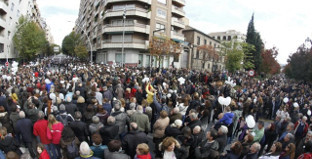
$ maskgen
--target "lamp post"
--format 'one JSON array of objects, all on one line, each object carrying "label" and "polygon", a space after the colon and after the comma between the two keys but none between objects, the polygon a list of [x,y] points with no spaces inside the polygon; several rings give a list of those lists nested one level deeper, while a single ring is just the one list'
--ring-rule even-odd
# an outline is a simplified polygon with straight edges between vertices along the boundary
[{"label": "lamp post", "polygon": [[124,58],[124,44],[125,32],[125,28],[126,14],[126,7],[124,8],[123,19],[123,27],[122,42],[122,55],[121,59],[122,57],[121,61],[121,65],[123,68],[124,64],[124,61],[125,63]]},{"label": "lamp post", "polygon": [[[81,29],[87,38],[90,46],[91,51],[89,52],[91,53],[90,56],[90,62],[92,65],[93,61],[93,50],[90,38],[89,37],[86,33],[86,31],[81,27],[79,26],[81,25],[75,25]],[[72,23],[74,22],[71,21],[67,21]]]}]

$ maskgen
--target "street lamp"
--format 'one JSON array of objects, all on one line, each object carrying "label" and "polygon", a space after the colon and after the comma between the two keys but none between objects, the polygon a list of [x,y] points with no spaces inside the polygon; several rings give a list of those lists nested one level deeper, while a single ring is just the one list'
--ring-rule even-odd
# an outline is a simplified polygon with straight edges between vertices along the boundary
[{"label": "street lamp", "polygon": [[124,44],[125,32],[125,28],[126,14],[126,7],[124,8],[123,19],[123,28],[122,43],[122,55],[121,59],[122,57],[121,61],[121,65],[123,68],[124,64]]},{"label": "street lamp", "polygon": [[[86,31],[81,27],[79,26],[81,25],[75,25],[81,29],[87,38],[90,46],[91,51],[89,52],[91,52],[90,56],[91,64],[93,63],[93,50],[90,38],[89,37],[86,33]],[[75,22],[69,21],[67,21],[73,23]]]}]

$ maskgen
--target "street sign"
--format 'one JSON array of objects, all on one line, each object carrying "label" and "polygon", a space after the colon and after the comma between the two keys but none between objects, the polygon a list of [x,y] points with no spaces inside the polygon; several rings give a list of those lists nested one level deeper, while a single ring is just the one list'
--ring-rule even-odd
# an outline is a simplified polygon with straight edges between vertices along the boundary
[{"label": "street sign", "polygon": [[255,76],[255,71],[253,70],[249,70],[248,73],[249,76],[251,77]]},{"label": "street sign", "polygon": [[9,66],[9,62],[6,62],[5,65],[7,68]]},{"label": "street sign", "polygon": [[57,46],[56,46],[53,48],[54,52],[60,52],[60,48]]}]

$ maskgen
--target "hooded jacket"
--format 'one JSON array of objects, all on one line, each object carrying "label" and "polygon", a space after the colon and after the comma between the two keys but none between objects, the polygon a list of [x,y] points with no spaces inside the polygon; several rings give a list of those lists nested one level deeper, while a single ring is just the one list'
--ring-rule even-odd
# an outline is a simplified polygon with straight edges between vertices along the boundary
[{"label": "hooded jacket", "polygon": [[230,112],[226,112],[228,113],[225,113],[223,117],[219,120],[219,122],[224,123],[227,125],[230,125],[232,122],[234,115],[234,114]]}]

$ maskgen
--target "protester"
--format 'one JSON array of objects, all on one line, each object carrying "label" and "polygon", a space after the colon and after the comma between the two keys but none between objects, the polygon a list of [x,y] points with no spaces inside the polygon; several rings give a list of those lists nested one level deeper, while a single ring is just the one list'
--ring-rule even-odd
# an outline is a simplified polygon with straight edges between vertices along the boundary
[{"label": "protester", "polygon": [[[132,158],[137,154],[136,158],[154,156],[156,151],[157,157],[194,158],[201,158],[207,155],[212,158],[217,157],[232,158],[240,157],[252,158],[256,155],[263,157],[275,157],[279,151],[278,144],[273,144],[277,137],[283,148],[285,157],[289,156],[286,147],[292,144],[296,145],[296,158],[303,154],[308,155],[309,142],[312,141],[311,132],[312,85],[308,82],[303,82],[286,79],[283,74],[262,78],[249,77],[244,71],[233,73],[225,72],[210,72],[204,71],[172,68],[114,67],[102,64],[95,64],[91,65],[74,60],[63,66],[51,66],[49,59],[39,61],[36,66],[26,64],[20,67],[15,74],[4,69],[0,76],[0,127],[1,133],[0,150],[10,158],[16,157],[10,151],[27,148],[31,157],[36,158],[41,156],[35,152],[36,142],[42,144],[51,158],[74,158],[79,156],[80,142],[87,142],[90,146],[82,146],[87,153],[91,149],[102,154],[103,148],[107,145],[104,155],[110,158],[130,158],[122,152],[127,152]],[[230,104],[225,107],[222,103],[221,97],[230,97]],[[149,142],[149,150],[142,144],[139,153],[137,149],[138,145]],[[129,122],[134,122],[138,125],[136,130]],[[237,85],[233,88],[227,78]],[[160,143],[165,143],[165,147],[159,148]],[[267,122],[274,117],[275,121]],[[28,154],[17,154],[24,157]],[[168,148],[174,143],[175,147]],[[153,143],[149,137],[153,136]],[[268,128],[263,127],[269,123]],[[96,154],[96,157],[104,158]],[[260,148],[257,142],[261,144]]]}]

